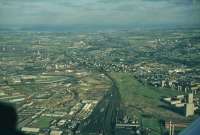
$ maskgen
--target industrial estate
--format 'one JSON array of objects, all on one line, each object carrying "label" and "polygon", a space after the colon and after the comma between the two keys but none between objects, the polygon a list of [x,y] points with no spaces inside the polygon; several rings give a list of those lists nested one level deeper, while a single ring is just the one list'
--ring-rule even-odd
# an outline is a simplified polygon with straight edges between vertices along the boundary
[{"label": "industrial estate", "polygon": [[0,32],[0,101],[10,103],[16,108],[18,115],[18,129],[24,133],[36,135],[176,135],[191,123],[199,115],[200,111],[200,29],[175,29],[157,30],[115,31],[86,33],[76,32],[72,33],[66,32]]}]

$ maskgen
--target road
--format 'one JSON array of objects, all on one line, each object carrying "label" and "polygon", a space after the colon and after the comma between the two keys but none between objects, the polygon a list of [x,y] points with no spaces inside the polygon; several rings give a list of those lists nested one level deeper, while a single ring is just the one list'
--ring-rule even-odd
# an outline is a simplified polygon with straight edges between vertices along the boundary
[{"label": "road", "polygon": [[112,85],[110,91],[108,91],[104,97],[99,103],[96,107],[93,112],[89,117],[89,118],[85,120],[85,121],[80,127],[81,134],[85,135],[92,134],[97,134],[101,133],[104,135],[114,135],[115,133],[115,126],[117,110],[119,109],[120,97],[119,91],[115,81],[108,73],[104,72],[105,75],[112,81]]}]

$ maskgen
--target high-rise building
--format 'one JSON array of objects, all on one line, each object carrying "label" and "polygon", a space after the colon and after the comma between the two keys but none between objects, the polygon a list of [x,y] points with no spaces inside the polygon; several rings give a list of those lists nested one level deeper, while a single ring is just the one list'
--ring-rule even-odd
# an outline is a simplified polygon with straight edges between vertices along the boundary
[{"label": "high-rise building", "polygon": [[193,103],[193,94],[191,93],[190,92],[187,96],[186,102],[189,103]]},{"label": "high-rise building", "polygon": [[187,95],[186,100],[185,109],[184,107],[185,111],[185,115],[186,117],[194,115],[194,107],[193,98],[193,94],[191,93]]}]

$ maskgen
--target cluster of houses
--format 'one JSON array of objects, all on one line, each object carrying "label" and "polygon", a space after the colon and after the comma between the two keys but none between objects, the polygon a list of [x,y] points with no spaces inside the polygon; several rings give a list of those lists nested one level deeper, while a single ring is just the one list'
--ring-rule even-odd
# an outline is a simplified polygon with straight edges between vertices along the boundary
[{"label": "cluster of houses", "polygon": [[172,69],[174,70],[168,69],[163,69],[153,68],[141,67],[136,70],[138,71],[134,74],[137,79],[142,82],[142,83],[151,85],[155,87],[162,87],[175,89],[182,92],[188,93],[192,93],[197,94],[199,91],[200,93],[200,74],[198,77],[198,73],[192,69]]},{"label": "cluster of houses", "polygon": [[28,134],[41,135],[62,135],[68,133],[66,134],[72,135],[74,134],[78,126],[79,123],[80,125],[80,122],[75,120],[68,120],[68,121],[64,119],[62,119],[58,121],[56,120],[52,120],[51,123],[51,127],[44,129],[37,128],[31,127],[22,127],[21,130],[22,131]]}]

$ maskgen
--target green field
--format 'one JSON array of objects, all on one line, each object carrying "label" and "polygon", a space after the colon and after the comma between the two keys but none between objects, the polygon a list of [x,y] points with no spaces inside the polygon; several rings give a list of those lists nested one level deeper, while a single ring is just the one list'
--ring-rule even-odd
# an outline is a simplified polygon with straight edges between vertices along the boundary
[{"label": "green field", "polygon": [[32,123],[33,128],[34,127],[41,128],[41,129],[46,128],[48,128],[50,124],[50,123],[52,120],[52,118],[48,117],[41,117],[37,119]]},{"label": "green field", "polygon": [[[157,88],[150,86],[144,85],[139,82],[129,73],[111,73],[112,76],[116,81],[119,88],[119,91],[121,95],[122,103],[122,107],[124,107],[131,111],[131,113],[135,113],[132,115],[140,116],[144,114],[149,115],[153,115],[151,116],[157,117],[161,116],[163,118],[164,116],[164,118],[168,116],[173,117],[173,116],[177,118],[181,117],[181,116],[169,110],[163,108],[159,106],[162,105],[161,101],[160,101],[162,97],[170,96],[174,96],[179,94],[177,91],[169,89],[163,88]],[[132,110],[133,108],[135,111]]]},{"label": "green field", "polygon": [[150,86],[145,86],[139,82],[129,73],[111,73],[112,77],[116,80],[119,90],[121,97],[121,108],[126,111],[126,113],[130,116],[135,116],[142,120],[144,125],[144,127],[152,128],[157,131],[158,134],[160,131],[160,126],[159,121],[161,118],[164,119],[170,119],[177,118],[182,119],[184,118],[180,115],[171,111],[161,107],[162,103],[160,100],[163,96],[171,96],[179,94],[177,93],[179,92],[170,89],[158,88],[157,88]]}]

